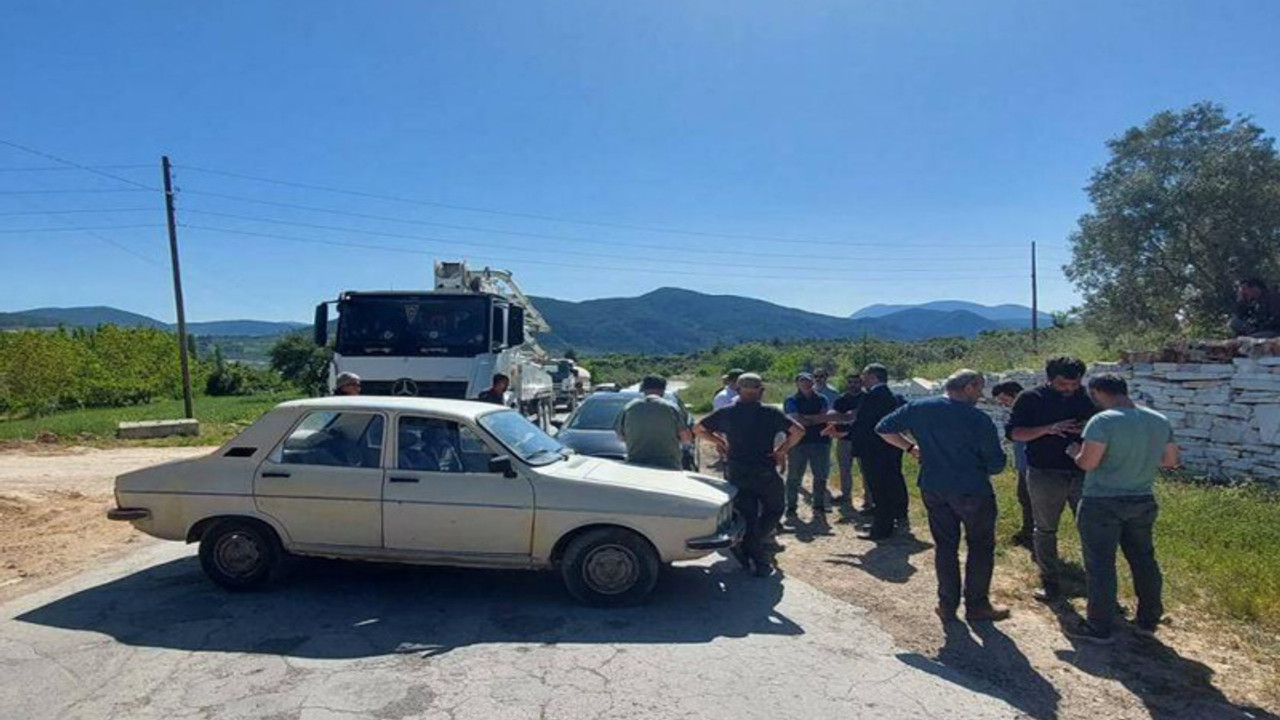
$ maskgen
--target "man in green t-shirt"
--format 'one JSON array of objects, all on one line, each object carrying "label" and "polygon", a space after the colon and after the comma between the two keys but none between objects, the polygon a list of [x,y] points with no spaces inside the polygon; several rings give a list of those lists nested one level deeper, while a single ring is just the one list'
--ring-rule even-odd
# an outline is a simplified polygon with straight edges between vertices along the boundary
[{"label": "man in green t-shirt", "polygon": [[1126,380],[1116,374],[1103,374],[1089,379],[1088,389],[1100,412],[1092,417],[1083,431],[1083,444],[1072,444],[1066,451],[1086,473],[1076,520],[1081,539],[1088,589],[1087,619],[1067,633],[1076,639],[1103,644],[1113,642],[1112,627],[1117,608],[1116,549],[1120,548],[1129,564],[1138,601],[1136,629],[1143,634],[1154,633],[1162,616],[1162,576],[1154,552],[1153,529],[1158,511],[1153,491],[1157,470],[1178,465],[1178,451],[1169,421],[1161,414],[1136,404],[1129,398]]},{"label": "man in green t-shirt", "polygon": [[626,445],[628,463],[674,470],[683,470],[683,443],[692,441],[691,430],[679,408],[665,399],[666,379],[656,376],[648,376],[642,381],[640,389],[645,395],[628,403],[615,422],[615,429]]}]

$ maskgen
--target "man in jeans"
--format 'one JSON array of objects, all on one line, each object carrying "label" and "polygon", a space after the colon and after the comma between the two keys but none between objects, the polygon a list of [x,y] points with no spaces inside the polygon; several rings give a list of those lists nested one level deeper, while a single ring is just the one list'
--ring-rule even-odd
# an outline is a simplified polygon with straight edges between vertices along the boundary
[{"label": "man in jeans", "polygon": [[[994,565],[997,504],[990,476],[1003,471],[1006,461],[996,426],[975,405],[982,396],[985,382],[980,372],[960,369],[945,382],[946,395],[913,401],[890,413],[877,424],[876,431],[886,443],[920,458],[918,482],[928,515],[930,531],[934,539],[939,603],[935,611],[944,622],[956,622],[956,613],[963,596],[967,621],[996,621],[1008,618],[1009,609],[992,605],[988,596]],[[968,548],[962,589],[959,552],[962,529]]]},{"label": "man in jeans", "polygon": [[1157,468],[1174,468],[1178,463],[1178,451],[1169,421],[1160,413],[1135,405],[1128,396],[1126,381],[1118,375],[1106,374],[1090,379],[1089,390],[1101,411],[1090,420],[1084,431],[1083,444],[1074,444],[1066,451],[1074,462],[1087,472],[1077,518],[1087,576],[1088,594],[1087,619],[1067,633],[1076,639],[1103,644],[1111,643],[1117,602],[1116,551],[1120,547],[1129,565],[1137,598],[1136,629],[1143,634],[1154,634],[1162,615],[1162,576],[1154,553],[1153,528],[1158,512],[1153,490]]},{"label": "man in jeans", "polygon": [[[745,524],[745,536],[735,555],[746,570],[753,565],[756,576],[765,577],[773,573],[773,560],[765,551],[764,542],[783,514],[783,482],[777,471],[789,452],[804,436],[804,428],[788,418],[777,408],[763,405],[761,401],[764,391],[763,381],[757,374],[745,373],[738,380],[738,401],[714,412],[694,426],[694,433],[711,441],[728,459],[726,478],[737,489],[734,504]],[[776,436],[784,433],[787,437],[779,443]]]},{"label": "man in jeans", "polygon": [[829,512],[827,501],[827,483],[830,467],[830,437],[822,431],[829,420],[830,406],[826,398],[816,392],[814,376],[802,372],[796,376],[797,393],[785,401],[784,410],[788,418],[807,429],[803,438],[789,453],[786,481],[786,516],[792,519],[796,518],[799,490],[807,467],[811,470],[813,478],[811,501],[815,517]]},{"label": "man in jeans", "polygon": [[1080,439],[1081,429],[1097,410],[1081,385],[1086,366],[1079,359],[1064,356],[1050,359],[1046,366],[1047,383],[1021,393],[1015,401],[1006,428],[1008,440],[1026,443],[1028,470],[1027,488],[1032,507],[1034,527],[1033,547],[1042,585],[1033,594],[1041,602],[1053,602],[1061,599],[1060,570],[1057,531],[1064,508],[1070,506],[1074,513],[1080,498],[1084,474],[1066,454],[1067,447]]},{"label": "man in jeans", "polygon": [[[841,495],[839,503],[849,508],[853,507],[853,483],[855,451],[851,437],[851,424],[840,424],[829,428],[831,434],[837,437],[837,457]],[[837,397],[833,404],[833,410],[839,414],[855,417],[862,398],[862,377],[856,372],[850,372],[846,380],[844,393]],[[863,483],[863,512],[869,513],[873,504],[871,499],[870,490],[864,474]]]},{"label": "man in jeans", "polygon": [[[1021,527],[1011,538],[1013,543],[1029,549],[1033,548],[1033,521],[1030,498],[1027,488],[1027,472],[1026,447],[1025,443],[1015,442],[1012,449],[1014,464],[1017,477],[1016,494],[1021,511]],[[1011,380],[996,384],[991,390],[992,399],[1005,408],[1011,408],[1024,387],[1019,383]]]}]

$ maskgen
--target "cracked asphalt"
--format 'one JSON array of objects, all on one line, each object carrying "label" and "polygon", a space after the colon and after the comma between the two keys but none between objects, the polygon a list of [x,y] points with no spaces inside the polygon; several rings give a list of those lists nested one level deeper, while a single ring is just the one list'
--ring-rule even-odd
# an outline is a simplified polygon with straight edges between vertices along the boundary
[{"label": "cracked asphalt", "polygon": [[980,691],[982,686],[943,667],[902,660],[891,639],[865,612],[792,579],[746,577],[732,561],[717,558],[668,570],[649,605],[619,610],[589,609],[570,603],[553,574],[452,570],[300,560],[287,582],[262,593],[230,594],[212,585],[201,573],[191,547],[158,543],[110,565],[0,607],[0,718],[76,718],[103,720],[266,718],[272,720],[607,718],[861,718],[985,720],[1021,717],[1006,701]]}]

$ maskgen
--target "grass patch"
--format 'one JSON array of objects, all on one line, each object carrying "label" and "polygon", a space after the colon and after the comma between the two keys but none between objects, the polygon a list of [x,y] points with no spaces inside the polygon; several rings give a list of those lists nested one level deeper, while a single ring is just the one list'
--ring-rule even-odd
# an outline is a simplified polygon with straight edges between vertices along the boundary
[{"label": "grass patch", "polygon": [[[43,436],[54,435],[58,441],[94,444],[115,444],[116,423],[122,421],[160,420],[182,418],[183,401],[167,399],[147,404],[115,408],[97,408],[67,411],[34,418],[13,419],[0,421],[0,441],[31,441]],[[146,444],[173,445],[221,444],[280,402],[299,397],[295,392],[263,395],[214,397],[198,397],[195,401],[195,413],[202,426],[199,437],[174,437],[142,442]]]}]

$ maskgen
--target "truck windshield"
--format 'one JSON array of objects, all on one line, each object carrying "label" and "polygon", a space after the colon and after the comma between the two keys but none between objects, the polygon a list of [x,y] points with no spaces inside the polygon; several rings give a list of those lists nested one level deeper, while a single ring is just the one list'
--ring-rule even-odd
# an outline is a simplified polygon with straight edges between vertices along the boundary
[{"label": "truck windshield", "polygon": [[481,426],[495,436],[512,454],[528,464],[536,466],[543,465],[563,459],[565,447],[516,411],[509,410],[490,413],[480,417],[478,421]]},{"label": "truck windshield", "polygon": [[398,297],[355,297],[340,301],[336,352],[348,356],[371,355],[413,355],[472,356],[489,351],[489,298],[483,297],[419,296]]}]

